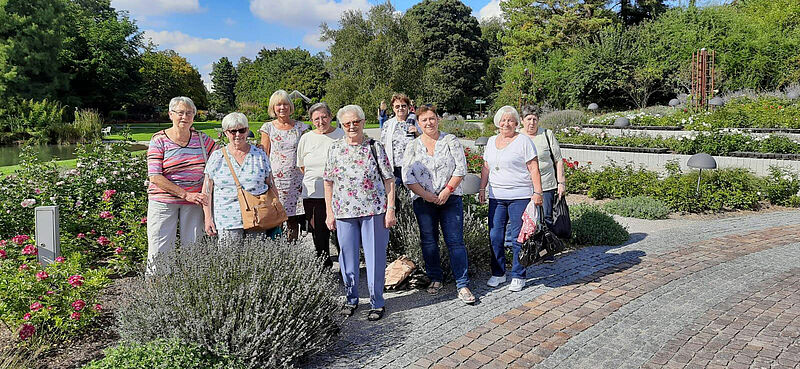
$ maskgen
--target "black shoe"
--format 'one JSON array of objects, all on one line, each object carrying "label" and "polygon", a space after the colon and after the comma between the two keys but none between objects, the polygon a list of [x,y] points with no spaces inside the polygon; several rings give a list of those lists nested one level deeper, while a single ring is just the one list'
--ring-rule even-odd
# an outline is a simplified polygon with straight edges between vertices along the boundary
[{"label": "black shoe", "polygon": [[370,309],[367,317],[369,321],[376,321],[381,319],[384,314],[385,310],[384,306],[383,308],[375,309]]},{"label": "black shoe", "polygon": [[349,304],[344,304],[340,311],[340,314],[346,317],[348,317],[352,316],[357,308],[357,305]]}]

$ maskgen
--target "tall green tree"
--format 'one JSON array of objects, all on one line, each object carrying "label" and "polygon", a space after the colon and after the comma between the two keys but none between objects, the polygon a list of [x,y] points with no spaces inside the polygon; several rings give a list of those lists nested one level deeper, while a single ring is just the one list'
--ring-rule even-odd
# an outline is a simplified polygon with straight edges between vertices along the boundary
[{"label": "tall green tree", "polygon": [[420,72],[419,63],[412,55],[406,29],[402,25],[400,17],[392,6],[388,1],[372,7],[366,14],[359,11],[345,11],[341,17],[339,29],[329,28],[326,24],[321,25],[322,40],[330,43],[329,51],[330,57],[326,63],[326,68],[330,74],[326,87],[325,101],[334,109],[350,104],[360,105],[366,112],[369,120],[375,123],[378,106],[381,100],[388,100],[393,92],[403,92],[413,97],[417,95]]},{"label": "tall green tree", "polygon": [[637,24],[647,19],[654,19],[659,15],[665,12],[668,8],[668,7],[664,0],[610,0],[608,6],[614,9],[619,8],[618,15],[622,23],[627,26]]},{"label": "tall green tree", "polygon": [[233,65],[227,57],[223,57],[217,62],[213,63],[212,67],[211,78],[213,83],[214,91],[211,95],[210,101],[211,107],[220,112],[224,113],[235,109],[236,100],[235,89],[237,78],[237,72]]},{"label": "tall green tree", "polygon": [[29,99],[55,99],[67,86],[71,76],[64,69],[59,54],[65,44],[65,15],[66,3],[61,0],[0,0],[0,100],[4,105],[14,98]]},{"label": "tall green tree", "polygon": [[595,35],[604,27],[611,24],[614,19],[614,14],[605,7],[607,0],[508,0],[500,3],[506,21],[504,34],[502,38],[503,44],[507,57],[512,60],[529,60],[549,51],[562,47],[576,44],[581,40]]},{"label": "tall green tree", "polygon": [[67,37],[60,56],[65,69],[72,77],[69,90],[61,96],[61,101],[71,105],[95,108],[105,112],[110,110],[119,109],[133,101],[137,87],[141,81],[137,72],[140,68],[139,49],[143,47],[142,36],[134,22],[126,14],[118,12],[110,6],[110,0],[70,0],[67,5],[65,16]]},{"label": "tall green tree", "polygon": [[271,93],[279,89],[283,89],[289,92],[297,90],[309,98],[319,100],[324,94],[327,77],[321,55],[312,56],[308,51],[299,48],[291,49],[276,48],[278,49],[262,49],[255,60],[242,66],[239,70],[234,90],[238,107],[247,111],[254,108],[266,109]]},{"label": "tall green tree", "polygon": [[459,0],[425,0],[410,8],[406,13],[403,20],[408,30],[409,52],[422,64],[423,72],[421,80],[420,97],[426,102],[433,103],[451,112],[461,112],[474,110],[473,100],[481,94],[481,78],[485,73],[489,59],[486,42],[482,38],[481,29],[476,18],[471,15],[472,10]]},{"label": "tall green tree", "polygon": [[480,21],[481,32],[481,37],[487,46],[487,53],[489,57],[489,61],[486,72],[481,78],[481,91],[480,96],[490,100],[489,105],[496,98],[498,90],[502,81],[502,74],[505,62],[505,54],[503,50],[501,39],[503,32],[503,28],[502,19],[495,17]]},{"label": "tall green tree", "polygon": [[187,96],[193,100],[198,109],[207,108],[207,93],[199,72],[183,57],[172,50],[154,51],[150,45],[144,52],[141,57],[142,64],[139,73],[142,80],[138,94],[138,103],[157,111],[163,111],[168,105],[170,99],[176,96]]}]

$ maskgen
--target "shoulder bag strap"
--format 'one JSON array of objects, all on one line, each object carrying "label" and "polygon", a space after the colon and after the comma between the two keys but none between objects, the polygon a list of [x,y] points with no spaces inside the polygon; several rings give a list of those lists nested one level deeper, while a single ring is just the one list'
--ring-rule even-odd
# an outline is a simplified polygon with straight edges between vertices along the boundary
[{"label": "shoulder bag strap", "polygon": [[370,149],[380,178],[382,179],[383,177],[377,156],[377,152],[375,148],[375,140],[370,138],[369,143]]},{"label": "shoulder bag strap", "polygon": [[201,146],[202,155],[204,160],[204,163],[207,163],[207,150],[206,145],[203,141],[202,137],[198,131],[198,136]]},{"label": "shoulder bag strap", "polygon": [[220,149],[222,150],[222,151],[228,166],[230,170],[234,180],[237,186],[237,188],[243,188],[239,181],[239,180],[235,172],[230,159],[227,151],[227,147],[224,147]]},{"label": "shoulder bag strap", "polygon": [[556,164],[554,156],[552,152],[552,149],[548,135],[549,130],[547,129],[545,129],[545,137],[547,141],[550,155],[552,163],[553,163],[553,169],[555,173],[556,171]]}]

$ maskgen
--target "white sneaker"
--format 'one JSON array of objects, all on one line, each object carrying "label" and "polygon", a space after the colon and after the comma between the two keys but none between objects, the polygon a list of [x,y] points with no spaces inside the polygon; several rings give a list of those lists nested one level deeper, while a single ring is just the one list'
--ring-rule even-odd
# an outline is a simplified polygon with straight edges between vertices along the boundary
[{"label": "white sneaker", "polygon": [[487,281],[487,285],[491,287],[496,287],[501,284],[506,282],[506,277],[504,274],[503,276],[496,277],[498,276],[493,276]]},{"label": "white sneaker", "polygon": [[517,278],[513,278],[510,284],[509,285],[508,289],[513,292],[517,292],[521,291],[524,287],[526,283],[527,282],[523,279]]}]

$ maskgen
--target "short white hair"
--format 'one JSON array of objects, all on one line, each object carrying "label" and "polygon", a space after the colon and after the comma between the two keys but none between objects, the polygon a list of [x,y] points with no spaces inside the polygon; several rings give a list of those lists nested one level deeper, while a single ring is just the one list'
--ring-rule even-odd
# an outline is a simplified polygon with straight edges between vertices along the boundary
[{"label": "short white hair", "polygon": [[282,102],[287,102],[290,106],[290,115],[294,113],[295,107],[288,93],[284,90],[281,89],[274,92],[270,97],[268,107],[268,112],[269,116],[274,118],[278,116],[274,110],[276,105]]},{"label": "short white hair", "polygon": [[338,110],[336,117],[337,117],[337,122],[341,128],[342,118],[345,114],[351,113],[349,114],[355,113],[361,121],[365,119],[365,114],[363,110],[360,106],[356,105],[347,105]]},{"label": "short white hair", "polygon": [[183,104],[191,108],[193,115],[196,115],[197,109],[192,99],[188,97],[183,96],[179,96],[171,99],[169,105],[169,110],[174,112],[178,105]]},{"label": "short white hair", "polygon": [[231,112],[223,118],[221,123],[221,127],[223,131],[227,131],[232,129],[236,129],[245,127],[249,127],[248,120],[245,114],[238,112]]},{"label": "short white hair", "polygon": [[506,105],[498,109],[498,110],[494,116],[494,125],[500,128],[499,124],[503,116],[507,115],[509,114],[513,116],[518,126],[521,120],[519,114],[515,108],[511,106]]}]

